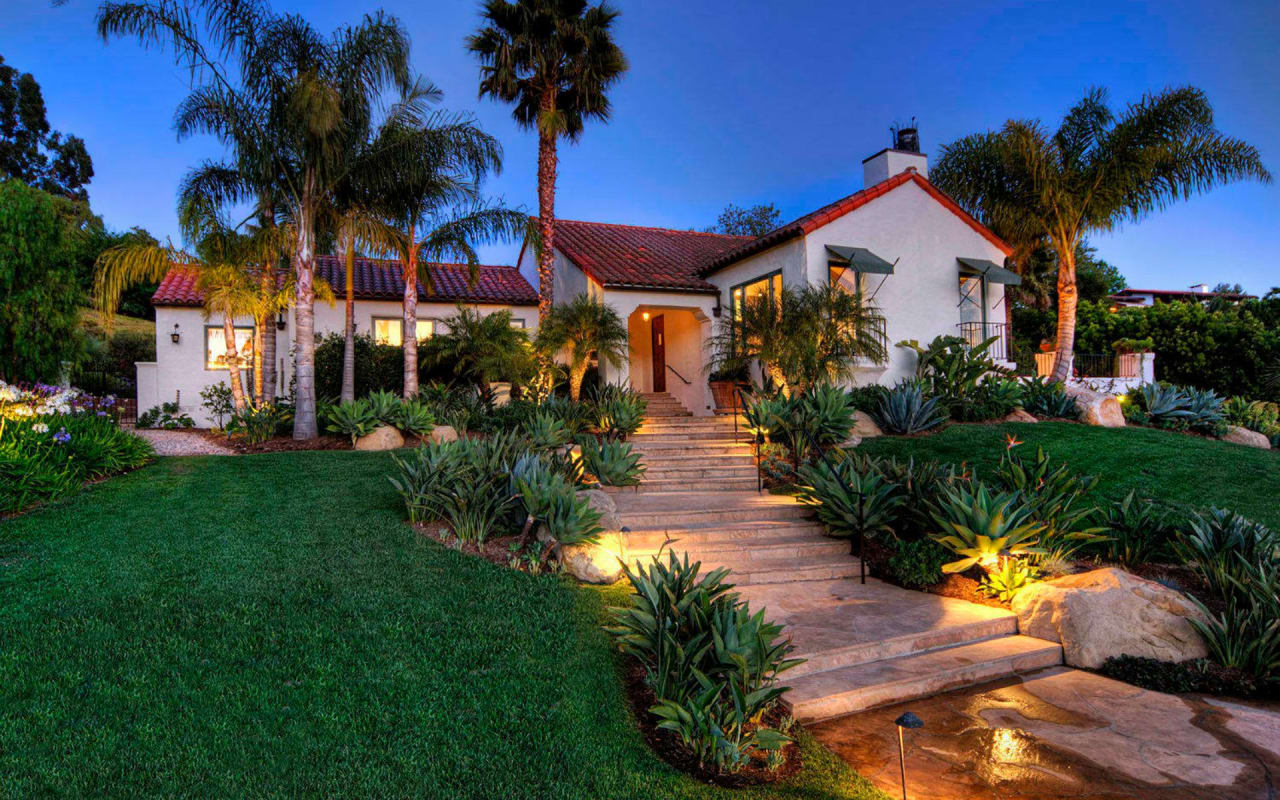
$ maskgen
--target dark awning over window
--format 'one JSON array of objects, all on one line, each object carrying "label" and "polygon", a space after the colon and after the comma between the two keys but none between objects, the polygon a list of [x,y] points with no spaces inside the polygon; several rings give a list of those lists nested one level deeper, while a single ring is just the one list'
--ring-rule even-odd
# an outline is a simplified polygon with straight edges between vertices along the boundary
[{"label": "dark awning over window", "polygon": [[990,282],[1011,285],[1020,285],[1022,280],[1019,275],[988,260],[958,257],[957,260],[963,273],[982,275]]},{"label": "dark awning over window", "polygon": [[839,245],[825,245],[826,249],[832,262],[836,265],[864,273],[887,274],[893,274],[894,266],[865,248]]}]

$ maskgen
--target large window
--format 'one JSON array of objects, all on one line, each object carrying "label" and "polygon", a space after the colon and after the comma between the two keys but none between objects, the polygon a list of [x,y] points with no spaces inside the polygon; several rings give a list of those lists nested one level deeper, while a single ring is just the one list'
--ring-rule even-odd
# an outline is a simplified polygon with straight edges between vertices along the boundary
[{"label": "large window", "polygon": [[[229,368],[223,326],[205,326],[206,359],[205,370],[225,370]],[[234,331],[237,354],[237,365],[241,368],[247,368],[253,364],[254,328],[247,326],[236,326]]]},{"label": "large window", "polygon": [[767,297],[772,301],[776,302],[780,295],[782,287],[782,274],[780,270],[732,287],[730,293],[732,319],[740,319],[741,310],[747,302],[759,297]]},{"label": "large window", "polygon": [[[374,317],[372,321],[372,328],[376,343],[400,347],[403,343],[403,319],[398,317]],[[417,319],[416,324],[416,340],[421,341],[434,335],[436,321],[432,319]]]}]

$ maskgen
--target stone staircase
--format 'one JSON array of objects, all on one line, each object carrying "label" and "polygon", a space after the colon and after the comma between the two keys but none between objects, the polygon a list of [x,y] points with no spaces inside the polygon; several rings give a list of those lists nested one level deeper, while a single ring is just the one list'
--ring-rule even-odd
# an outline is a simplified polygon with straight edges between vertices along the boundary
[{"label": "stone staircase", "polygon": [[789,497],[758,493],[754,455],[747,436],[734,434],[732,417],[694,417],[668,394],[650,394],[646,423],[629,439],[648,469],[640,487],[613,493],[626,533],[627,560],[634,564],[668,549],[702,562],[704,570],[723,567],[733,570],[730,580],[754,609],[767,608],[769,617],[783,624],[806,663],[787,673],[788,700],[797,719],[815,722],[1062,663],[1060,645],[1017,634],[1017,617],[1005,610],[899,588],[874,579],[858,583],[859,563],[843,540],[828,538],[806,508]]}]

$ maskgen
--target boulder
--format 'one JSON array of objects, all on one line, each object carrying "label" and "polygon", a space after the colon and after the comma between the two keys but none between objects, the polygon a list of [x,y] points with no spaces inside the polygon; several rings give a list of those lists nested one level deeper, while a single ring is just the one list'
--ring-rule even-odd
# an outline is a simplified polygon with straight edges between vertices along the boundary
[{"label": "boulder", "polygon": [[1123,655],[1138,656],[1173,662],[1205,657],[1208,653],[1205,644],[1188,620],[1192,618],[1204,619],[1203,614],[1181,593],[1115,568],[1106,568],[1035,583],[1019,591],[1012,600],[1011,607],[1018,618],[1020,634],[1062,643],[1067,665],[1097,669],[1110,657]]},{"label": "boulder", "polygon": [[870,438],[882,436],[883,432],[869,414],[861,411],[854,411],[854,423],[850,433],[852,437],[856,437],[860,439]]},{"label": "boulder", "polygon": [[610,495],[604,491],[593,489],[587,489],[576,492],[578,497],[587,499],[589,507],[601,513],[600,525],[607,532],[616,532],[621,530],[622,526],[621,519],[614,501]]},{"label": "boulder", "polygon": [[452,426],[446,425],[436,425],[432,430],[428,438],[429,441],[436,444],[455,441],[459,438],[456,431]]},{"label": "boulder", "polygon": [[559,558],[564,570],[582,582],[596,584],[612,584],[622,576],[622,560],[625,556],[625,544],[622,533],[602,533],[599,542],[595,544],[567,545],[560,548]]},{"label": "boulder", "polygon": [[1223,437],[1224,441],[1261,449],[1270,449],[1271,445],[1269,440],[1264,434],[1235,425],[1228,427],[1228,433]]},{"label": "boulder", "polygon": [[1039,420],[1033,415],[1021,408],[1016,408],[1003,418],[1002,422],[1031,423],[1037,423]]},{"label": "boulder", "polygon": [[862,437],[855,435],[850,435],[846,440],[839,445],[840,449],[850,449],[858,447],[863,440]]},{"label": "boulder", "polygon": [[1123,410],[1116,396],[1108,393],[1099,392],[1081,385],[1068,382],[1064,387],[1065,393],[1074,399],[1080,410],[1082,421],[1090,425],[1113,428],[1125,427]]},{"label": "boulder", "polygon": [[377,428],[370,433],[357,439],[353,449],[360,451],[382,451],[394,449],[404,446],[404,437],[395,427],[385,425]]}]

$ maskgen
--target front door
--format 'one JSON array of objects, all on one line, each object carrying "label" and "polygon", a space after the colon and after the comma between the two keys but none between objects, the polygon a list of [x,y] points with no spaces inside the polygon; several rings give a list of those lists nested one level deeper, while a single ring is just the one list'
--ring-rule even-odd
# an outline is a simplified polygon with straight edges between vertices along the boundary
[{"label": "front door", "polygon": [[653,392],[666,392],[666,377],[664,318],[661,314],[651,318],[651,342],[653,373]]}]

